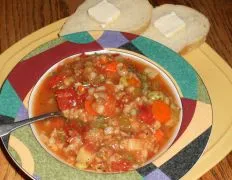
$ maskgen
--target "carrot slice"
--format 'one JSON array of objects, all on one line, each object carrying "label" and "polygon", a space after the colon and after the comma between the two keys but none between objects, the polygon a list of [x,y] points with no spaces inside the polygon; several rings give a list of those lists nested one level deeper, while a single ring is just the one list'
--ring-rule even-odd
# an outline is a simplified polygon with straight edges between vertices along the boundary
[{"label": "carrot slice", "polygon": [[82,94],[86,92],[86,88],[83,86],[81,85],[77,87],[77,89],[78,93]]},{"label": "carrot slice", "polygon": [[85,109],[88,114],[96,116],[97,115],[97,111],[96,113],[92,106],[93,102],[93,100],[89,99],[88,98],[85,102]]},{"label": "carrot slice", "polygon": [[107,72],[111,72],[115,73],[117,70],[117,66],[118,62],[114,61],[106,65],[105,70]]},{"label": "carrot slice", "polygon": [[135,87],[138,88],[141,86],[141,82],[140,81],[137,77],[130,77],[132,78],[128,78],[127,80],[129,84],[130,85]]},{"label": "carrot slice", "polygon": [[167,104],[162,101],[158,100],[159,101],[154,101],[152,105],[152,110],[153,116],[154,118],[162,123],[166,123],[169,119],[170,121],[171,115],[171,109],[168,104]]},{"label": "carrot slice", "polygon": [[156,130],[155,134],[154,134],[157,142],[160,143],[162,142],[164,138],[164,134],[162,130],[158,129],[159,130]]}]

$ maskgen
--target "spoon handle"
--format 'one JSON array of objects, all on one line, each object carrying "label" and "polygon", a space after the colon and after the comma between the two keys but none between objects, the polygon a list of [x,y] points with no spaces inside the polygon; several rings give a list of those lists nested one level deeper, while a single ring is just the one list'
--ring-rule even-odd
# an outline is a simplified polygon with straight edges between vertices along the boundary
[{"label": "spoon handle", "polygon": [[14,118],[9,117],[1,115],[0,116],[0,137],[4,136],[8,134],[18,128],[32,123],[38,121],[46,119],[52,117],[59,116],[63,115],[59,112],[51,112],[53,113],[49,113],[41,115],[31,118],[30,118],[23,120],[15,122],[13,122]]}]

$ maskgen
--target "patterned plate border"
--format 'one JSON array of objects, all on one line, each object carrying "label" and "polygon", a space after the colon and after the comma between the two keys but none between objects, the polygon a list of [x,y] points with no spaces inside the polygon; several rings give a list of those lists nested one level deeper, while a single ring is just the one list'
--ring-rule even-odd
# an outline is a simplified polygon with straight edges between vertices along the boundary
[{"label": "patterned plate border", "polygon": [[[181,97],[183,109],[183,121],[177,140],[165,154],[157,160],[135,171],[121,174],[112,175],[104,175],[84,172],[70,168],[51,157],[42,149],[36,141],[29,127],[25,127],[13,132],[9,143],[10,145],[8,149],[10,154],[23,169],[31,176],[36,179],[57,179],[57,174],[60,179],[64,179],[64,174],[66,179],[83,178],[92,179],[93,177],[99,179],[107,178],[112,179],[141,179],[142,176],[145,179],[179,179],[190,170],[199,158],[205,148],[211,131],[212,119],[212,109],[210,99],[205,86],[197,73],[184,59],[174,52],[160,44],[144,37],[124,32],[110,31],[90,31],[88,32],[83,32],[67,35],[43,44],[25,57],[23,62],[19,63],[12,71],[9,75],[3,86],[0,96],[0,113],[6,115],[13,117],[17,121],[28,117],[27,108],[28,95],[31,89],[43,73],[50,67],[57,62],[71,55],[88,51],[101,50],[105,48],[114,48],[128,50],[142,55],[150,59],[158,64],[166,70],[173,78],[181,91],[182,97]],[[7,147],[8,139],[4,137],[4,143]],[[15,144],[20,144],[21,148],[16,148]],[[22,152],[27,152],[26,157]],[[33,168],[28,169],[32,164]],[[179,149],[174,147],[179,145]],[[38,165],[40,162],[44,165]],[[198,124],[200,121],[201,127]],[[26,151],[19,151],[22,149]],[[46,165],[49,161],[51,163]]]}]

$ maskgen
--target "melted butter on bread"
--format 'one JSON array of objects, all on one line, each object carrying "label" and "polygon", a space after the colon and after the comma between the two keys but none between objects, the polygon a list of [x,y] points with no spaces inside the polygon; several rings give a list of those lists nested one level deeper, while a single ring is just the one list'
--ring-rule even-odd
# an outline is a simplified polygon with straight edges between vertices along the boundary
[{"label": "melted butter on bread", "polygon": [[102,1],[94,6],[94,7],[89,8],[88,11],[89,16],[93,18],[95,20],[101,24],[102,28],[103,28],[109,23],[117,19],[120,15],[120,10],[112,4],[107,1],[108,0],[104,0]]},{"label": "melted butter on bread", "polygon": [[163,16],[162,16],[153,23],[153,24],[164,36],[168,38],[173,36],[176,33],[182,29],[186,26],[184,21],[176,15],[176,13],[172,11],[172,12]]}]

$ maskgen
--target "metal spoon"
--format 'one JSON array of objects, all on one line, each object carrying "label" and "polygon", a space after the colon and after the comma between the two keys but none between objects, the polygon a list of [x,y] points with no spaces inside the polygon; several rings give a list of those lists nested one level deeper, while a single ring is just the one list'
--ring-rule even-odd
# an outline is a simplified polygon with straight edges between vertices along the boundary
[{"label": "metal spoon", "polygon": [[14,123],[14,118],[2,115],[0,115],[0,137],[2,137],[8,135],[8,134],[16,129],[21,127],[35,122],[38,121],[53,117],[58,116],[62,116],[62,113],[60,112],[51,112],[53,113],[49,113],[38,116],[31,118],[15,122]]}]

